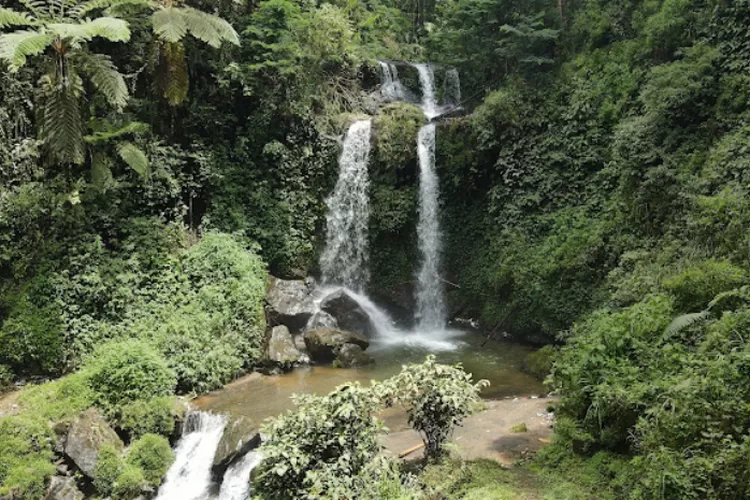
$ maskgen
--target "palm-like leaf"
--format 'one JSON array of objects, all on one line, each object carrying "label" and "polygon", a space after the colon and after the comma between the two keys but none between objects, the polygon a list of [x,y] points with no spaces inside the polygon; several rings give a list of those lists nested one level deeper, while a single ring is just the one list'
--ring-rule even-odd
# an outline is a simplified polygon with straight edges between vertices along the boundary
[{"label": "palm-like leaf", "polygon": [[148,132],[150,128],[148,124],[141,122],[130,122],[125,125],[115,129],[111,127],[111,123],[107,125],[106,130],[99,130],[90,135],[85,136],[84,138],[87,143],[94,145],[106,142],[128,134],[139,134]]},{"label": "palm-like leaf", "polygon": [[156,4],[153,0],[89,0],[89,1],[82,3],[71,9],[70,15],[77,18],[82,18],[86,15],[94,11],[106,9],[109,11],[114,11],[117,7],[132,6],[148,8],[155,8]]},{"label": "palm-like leaf", "polygon": [[42,83],[44,98],[40,111],[40,134],[49,153],[57,160],[79,164],[83,162],[84,156],[84,148],[80,104],[80,99],[82,92],[82,82],[77,75],[73,74],[69,76],[67,85],[61,84],[45,76]]},{"label": "palm-like leaf", "polygon": [[691,326],[696,323],[707,319],[710,315],[710,311],[700,311],[702,312],[694,313],[684,314],[673,319],[673,320],[668,326],[663,333],[664,337],[669,337]]},{"label": "palm-like leaf", "polygon": [[165,7],[159,9],[152,14],[152,25],[155,33],[164,41],[174,43],[181,41],[188,33],[213,47],[218,47],[225,41],[236,45],[240,43],[238,34],[228,22],[219,17],[188,7],[179,8],[175,7]]},{"label": "palm-like leaf", "polygon": [[159,68],[157,74],[157,84],[165,99],[173,106],[177,105],[184,101],[187,97],[189,86],[189,80],[185,58],[184,48],[181,43],[167,43],[161,44],[159,51]]},{"label": "palm-like leaf", "polygon": [[110,17],[100,17],[93,20],[88,20],[78,23],[51,23],[47,25],[47,29],[55,35],[63,39],[68,39],[75,43],[80,42],[89,41],[96,37],[101,37],[113,42],[124,42],[130,40],[130,30],[127,22],[121,19]]},{"label": "palm-like leaf", "polygon": [[37,24],[27,13],[20,13],[6,8],[0,7],[0,28],[5,28],[11,26],[33,26]]},{"label": "palm-like leaf", "polygon": [[116,68],[110,58],[103,54],[80,53],[77,57],[80,69],[85,73],[97,89],[107,100],[112,105],[120,110],[126,106],[128,99],[128,90],[123,76]]},{"label": "palm-like leaf", "polygon": [[148,159],[144,152],[130,142],[123,142],[117,145],[117,152],[121,159],[140,175],[144,177],[148,176],[150,167],[150,164]]},{"label": "palm-like leaf", "polygon": [[15,72],[26,63],[27,57],[39,54],[43,52],[51,42],[53,38],[51,34],[34,31],[28,31],[24,30],[0,35],[0,59],[7,62],[11,71]]}]

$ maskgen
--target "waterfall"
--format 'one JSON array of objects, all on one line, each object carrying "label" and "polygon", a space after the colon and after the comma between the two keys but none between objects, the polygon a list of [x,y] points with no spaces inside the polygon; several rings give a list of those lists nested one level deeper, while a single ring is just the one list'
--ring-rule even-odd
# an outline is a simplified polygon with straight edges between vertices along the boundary
[{"label": "waterfall", "polygon": [[422,258],[421,267],[417,276],[418,280],[416,294],[418,326],[422,330],[439,330],[445,327],[447,316],[442,282],[440,276],[440,259],[442,240],[439,222],[439,184],[435,169],[435,154],[436,134],[435,125],[431,123],[420,129],[418,136],[418,152],[420,172],[418,243]]},{"label": "waterfall", "polygon": [[443,100],[445,104],[454,107],[459,106],[461,102],[461,97],[460,80],[458,72],[455,68],[446,71],[443,84]]},{"label": "waterfall", "polygon": [[382,61],[378,61],[381,72],[381,86],[380,90],[382,95],[389,101],[397,101],[406,99],[406,91],[402,83],[400,82],[397,68],[394,64]]},{"label": "waterfall", "polygon": [[211,469],[215,452],[220,441],[227,422],[225,416],[202,412],[192,412],[187,415],[183,435],[175,450],[175,461],[169,469],[164,483],[158,493],[157,500],[194,500],[208,498],[212,484]]},{"label": "waterfall", "polygon": [[262,460],[262,455],[256,451],[251,451],[240,460],[231,466],[225,474],[219,493],[218,500],[246,500],[250,492],[250,473]]},{"label": "waterfall", "polygon": [[369,192],[368,163],[370,148],[371,120],[356,121],[348,130],[339,162],[339,177],[333,193],[326,201],[329,210],[327,216],[327,235],[326,246],[320,261],[323,283],[341,285],[357,291],[363,291],[370,276],[367,268],[368,250]]},{"label": "waterfall", "polygon": [[426,117],[430,120],[440,114],[435,96],[434,73],[431,65],[422,63],[412,65],[417,69],[422,91],[422,109]]}]

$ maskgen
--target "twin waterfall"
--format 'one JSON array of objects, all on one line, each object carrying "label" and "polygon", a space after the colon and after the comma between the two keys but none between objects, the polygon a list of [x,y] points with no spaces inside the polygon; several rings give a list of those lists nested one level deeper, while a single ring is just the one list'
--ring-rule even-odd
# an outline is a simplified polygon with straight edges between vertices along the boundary
[{"label": "twin waterfall", "polygon": [[[361,120],[350,126],[339,162],[339,177],[333,193],[327,201],[328,208],[326,246],[320,261],[323,284],[327,286],[343,286],[363,296],[369,277],[367,265],[368,250],[369,194],[368,162],[370,150],[371,120]],[[439,184],[435,169],[436,126],[429,122],[419,131],[417,145],[420,170],[418,241],[421,263],[417,276],[415,317],[418,332],[424,333],[440,331],[445,328],[447,317],[443,287],[440,275],[441,235],[439,219]],[[430,121],[444,111],[437,102],[433,69],[429,64],[412,64],[418,74],[422,92],[421,110]],[[397,68],[394,64],[381,61],[381,94],[387,101],[407,100],[409,92],[399,80]],[[443,99],[452,108],[460,102],[460,87],[456,70],[448,70],[445,77]]]}]

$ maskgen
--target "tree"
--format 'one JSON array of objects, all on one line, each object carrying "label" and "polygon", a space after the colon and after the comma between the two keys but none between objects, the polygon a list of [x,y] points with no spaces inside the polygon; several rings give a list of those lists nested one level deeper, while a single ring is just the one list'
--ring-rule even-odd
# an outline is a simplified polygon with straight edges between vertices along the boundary
[{"label": "tree", "polygon": [[108,55],[88,51],[87,43],[98,37],[113,42],[127,42],[130,38],[129,24],[124,20],[116,17],[102,16],[92,19],[88,17],[94,3],[97,9],[114,3],[118,0],[92,0],[85,2],[74,0],[21,0],[28,12],[19,12],[6,8],[0,8],[0,29],[14,27],[20,29],[0,35],[0,57],[8,66],[11,72],[16,72],[27,63],[29,57],[42,56],[45,70],[39,81],[40,97],[38,126],[40,135],[51,159],[66,163],[82,164],[84,160],[84,127],[82,117],[81,102],[85,94],[83,79],[88,79],[107,102],[118,110],[122,110],[128,102],[128,90],[123,78]]}]

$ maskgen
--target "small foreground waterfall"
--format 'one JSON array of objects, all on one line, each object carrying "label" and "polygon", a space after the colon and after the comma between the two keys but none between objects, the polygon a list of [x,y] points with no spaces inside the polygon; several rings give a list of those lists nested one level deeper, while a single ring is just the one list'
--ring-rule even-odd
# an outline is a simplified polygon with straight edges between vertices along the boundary
[{"label": "small foreground waterfall", "polygon": [[381,94],[389,101],[395,101],[404,100],[406,97],[406,92],[402,83],[400,82],[397,68],[394,64],[383,61],[378,61],[381,71]]},{"label": "small foreground waterfall", "polygon": [[440,114],[435,95],[434,73],[432,67],[428,64],[419,63],[421,64],[414,64],[414,66],[417,70],[422,91],[422,111],[429,120]]},{"label": "small foreground waterfall", "polygon": [[240,460],[229,468],[225,474],[218,497],[219,500],[246,500],[250,492],[250,473],[262,460],[262,455],[257,451],[251,451]]},{"label": "small foreground waterfall", "polygon": [[211,467],[216,450],[227,422],[226,417],[203,412],[192,412],[187,415],[183,435],[175,450],[175,461],[168,471],[165,481],[157,496],[157,500],[194,500],[208,498],[212,484]]},{"label": "small foreground waterfall", "polygon": [[418,327],[421,331],[442,330],[446,323],[446,309],[442,283],[440,276],[440,259],[442,239],[439,223],[439,184],[435,169],[435,155],[436,133],[435,125],[431,123],[420,129],[418,136],[418,153],[420,169],[419,216],[418,229],[418,242],[422,259],[421,268],[418,273],[418,279],[416,295]]},{"label": "small foreground waterfall", "polygon": [[369,279],[367,264],[368,257],[369,189],[368,164],[370,149],[371,120],[356,121],[349,129],[343,147],[343,151],[339,161],[339,177],[333,193],[327,201],[328,206],[326,247],[321,257],[322,282],[326,285],[340,285],[359,292],[363,291]]}]

